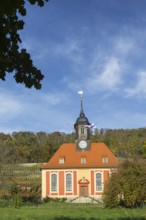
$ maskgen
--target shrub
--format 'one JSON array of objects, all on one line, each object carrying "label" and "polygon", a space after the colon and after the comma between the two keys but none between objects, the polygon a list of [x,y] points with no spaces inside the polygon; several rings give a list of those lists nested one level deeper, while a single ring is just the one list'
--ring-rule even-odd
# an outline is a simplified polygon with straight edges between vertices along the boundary
[{"label": "shrub", "polygon": [[46,197],[42,200],[46,203],[49,202],[64,202],[68,199],[67,198],[63,198],[65,197],[61,198],[55,197],[56,198]]},{"label": "shrub", "polygon": [[139,161],[135,160],[131,161],[127,161],[122,164],[119,168],[116,174],[113,174],[109,180],[108,184],[105,188],[103,199],[106,207],[112,208],[117,207],[121,205],[128,208],[132,208],[141,206],[145,203],[144,202],[146,195],[146,162]]},{"label": "shrub", "polygon": [[13,203],[13,206],[16,208],[21,208],[22,204],[22,199],[20,194],[15,194],[13,197],[13,201],[12,199]]}]

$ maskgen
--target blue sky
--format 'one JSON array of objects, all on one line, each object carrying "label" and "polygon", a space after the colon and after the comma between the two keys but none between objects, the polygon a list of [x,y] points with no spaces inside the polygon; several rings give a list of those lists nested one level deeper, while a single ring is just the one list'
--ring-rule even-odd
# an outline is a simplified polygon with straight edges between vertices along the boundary
[{"label": "blue sky", "polygon": [[96,128],[121,128],[125,129],[146,127],[146,0],[51,0],[42,8],[27,5],[27,15],[25,18],[25,26],[24,30],[20,32],[23,42],[22,47],[26,47],[32,58],[36,67],[42,70],[45,77],[42,82],[42,90],[26,89],[22,84],[16,84],[12,76],[8,76],[6,82],[0,81],[0,100],[1,104],[0,113],[0,132],[10,133],[14,131],[50,132],[57,131],[71,132],[76,119],[79,115],[80,109],[80,99],[77,92],[82,89],[84,92],[84,97],[83,104],[85,113],[91,123],[96,123]]}]

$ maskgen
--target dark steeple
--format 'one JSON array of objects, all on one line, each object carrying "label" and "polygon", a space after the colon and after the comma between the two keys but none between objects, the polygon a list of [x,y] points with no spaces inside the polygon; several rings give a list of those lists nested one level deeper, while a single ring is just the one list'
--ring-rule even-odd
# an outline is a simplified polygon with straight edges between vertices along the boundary
[{"label": "dark steeple", "polygon": [[90,124],[87,117],[85,116],[83,108],[83,91],[79,91],[80,98],[81,102],[80,109],[80,114],[76,121],[75,125],[74,123],[74,127],[76,130],[76,126],[79,124],[84,125],[90,125]]},{"label": "dark steeple", "polygon": [[81,101],[80,116],[81,117],[85,117],[85,115],[83,109],[83,95],[80,95]]},{"label": "dark steeple", "polygon": [[80,114],[76,121],[75,125],[74,123],[74,127],[76,130],[76,126],[80,124],[81,125],[90,125],[90,124],[87,117],[85,115],[83,108],[83,91],[79,91],[79,93],[81,101]]},{"label": "dark steeple", "polygon": [[80,96],[80,112],[79,116],[76,121],[74,125],[74,126],[76,133],[76,141],[85,140],[90,140],[90,129],[86,129],[88,128],[85,126],[90,125],[88,118],[86,117],[83,109],[83,91],[80,91],[78,92]]}]

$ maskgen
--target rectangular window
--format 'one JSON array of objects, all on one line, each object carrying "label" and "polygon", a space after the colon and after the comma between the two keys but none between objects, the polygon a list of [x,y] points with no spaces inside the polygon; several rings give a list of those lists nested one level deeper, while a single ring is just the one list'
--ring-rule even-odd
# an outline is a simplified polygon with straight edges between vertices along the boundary
[{"label": "rectangular window", "polygon": [[86,158],[81,158],[81,164],[86,164]]},{"label": "rectangular window", "polygon": [[102,174],[100,173],[96,173],[96,191],[102,191]]},{"label": "rectangular window", "polygon": [[66,191],[72,191],[72,174],[71,173],[67,173],[66,176]]},{"label": "rectangular window", "polygon": [[64,157],[60,158],[59,159],[59,164],[64,164],[64,160],[65,161]]},{"label": "rectangular window", "polygon": [[52,174],[51,177],[51,191],[55,191],[53,192],[57,191],[57,174]]},{"label": "rectangular window", "polygon": [[102,163],[105,163],[103,164],[108,163],[108,157],[103,157],[102,159]]},{"label": "rectangular window", "polygon": [[84,127],[81,127],[81,134],[84,134]]}]

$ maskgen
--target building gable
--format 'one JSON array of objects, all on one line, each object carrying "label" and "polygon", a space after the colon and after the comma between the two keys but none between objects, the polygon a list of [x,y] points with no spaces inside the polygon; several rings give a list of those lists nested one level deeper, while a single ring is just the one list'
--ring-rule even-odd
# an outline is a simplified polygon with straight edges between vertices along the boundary
[{"label": "building gable", "polygon": [[[107,146],[103,143],[93,143],[92,142],[90,151],[77,151],[76,148],[76,144],[72,143],[64,144],[62,144],[55,154],[52,157],[46,164],[42,166],[42,169],[53,169],[80,168],[85,167],[89,168],[98,167],[117,167],[118,163],[118,161],[117,159]],[[86,159],[83,160],[83,157],[84,158]]]}]

